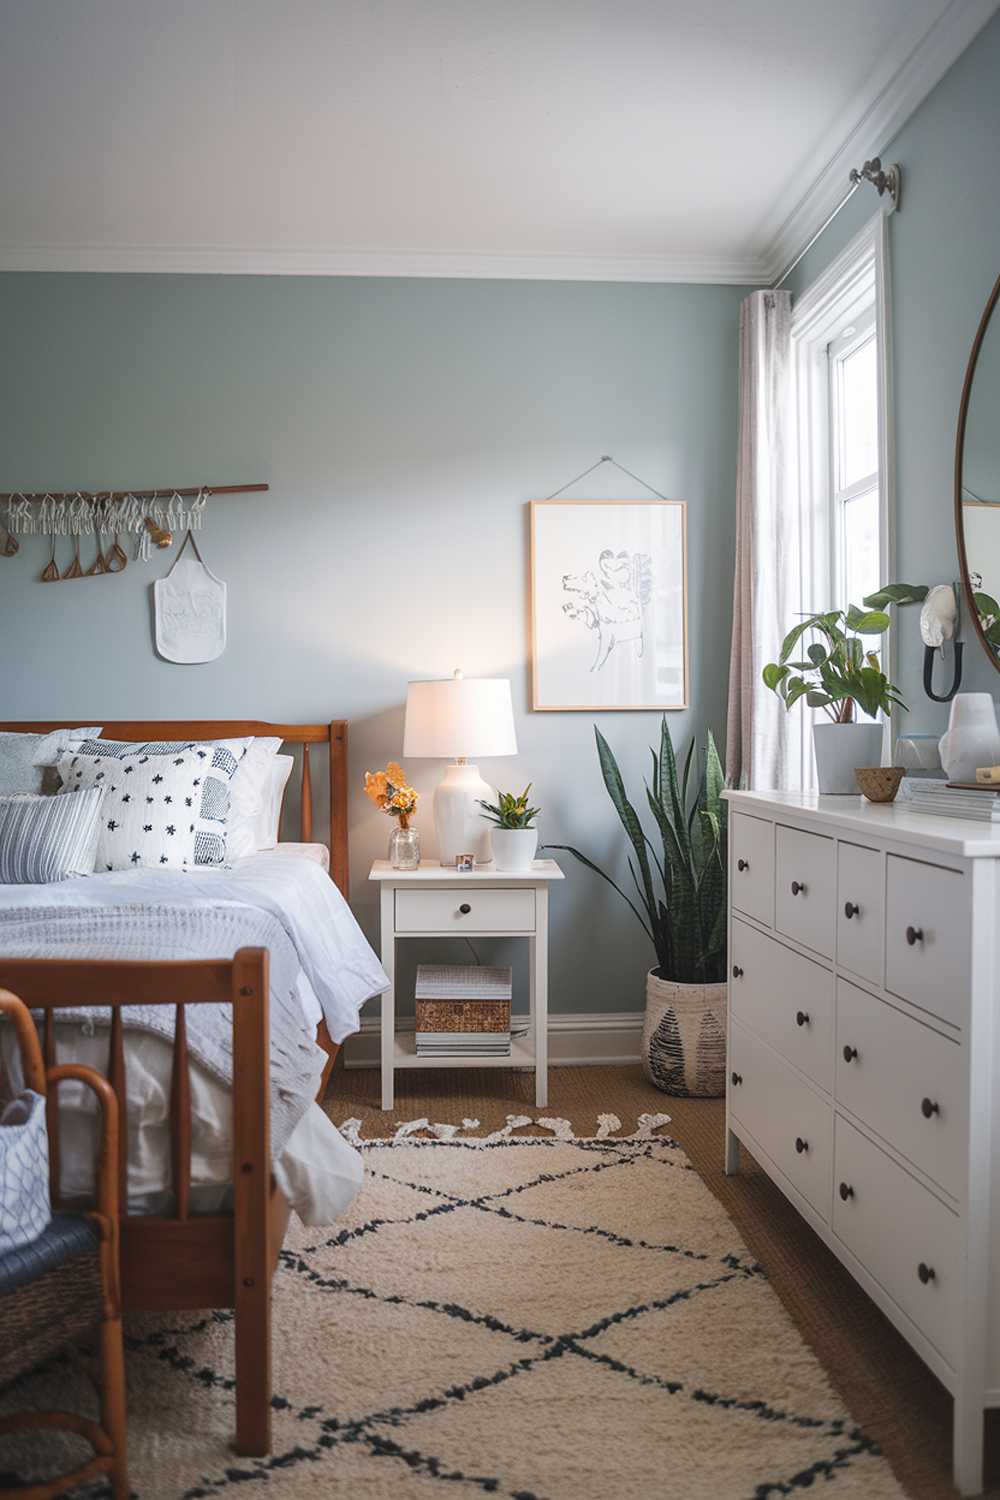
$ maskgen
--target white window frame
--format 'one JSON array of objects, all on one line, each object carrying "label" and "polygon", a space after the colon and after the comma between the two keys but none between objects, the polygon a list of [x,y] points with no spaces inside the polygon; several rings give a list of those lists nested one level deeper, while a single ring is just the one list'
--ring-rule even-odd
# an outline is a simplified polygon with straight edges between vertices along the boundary
[{"label": "white window frame", "polygon": [[[893,581],[895,562],[895,484],[891,400],[891,339],[887,213],[879,212],[862,229],[828,267],[794,302],[792,312],[792,368],[797,482],[801,515],[802,553],[802,608],[808,612],[845,607],[850,602],[838,596],[841,585],[831,446],[831,403],[829,346],[851,322],[861,324],[874,306],[878,397],[878,444],[879,524],[883,582]],[[892,679],[896,658],[895,620],[885,642],[883,668]],[[814,779],[810,754],[802,767],[807,787]]]}]

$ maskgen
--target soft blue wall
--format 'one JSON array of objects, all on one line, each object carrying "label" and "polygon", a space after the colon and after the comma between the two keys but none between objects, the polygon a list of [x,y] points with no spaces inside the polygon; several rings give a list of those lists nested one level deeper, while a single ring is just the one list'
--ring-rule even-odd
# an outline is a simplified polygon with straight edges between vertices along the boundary
[{"label": "soft blue wall", "polygon": [[[533,780],[543,808],[543,839],[577,843],[621,868],[622,845],[597,770],[590,715],[527,712],[527,500],[549,493],[606,452],[668,495],[689,501],[692,711],[670,716],[676,740],[724,725],[732,576],[739,287],[8,273],[0,278],[0,489],[269,481],[270,495],[219,500],[211,505],[202,545],[206,562],[230,584],[229,647],[216,664],[182,668],[156,659],[151,638],[150,584],[171,562],[162,554],[119,575],[43,587],[37,580],[48,550],[40,538],[0,565],[0,717],[260,717],[303,722],[345,716],[351,720],[351,851],[355,908],[373,935],[376,908],[364,879],[371,857],[384,854],[389,825],[359,793],[363,770],[399,755],[406,679],[464,670],[513,678],[520,758],[483,767],[506,786]],[[633,920],[597,878],[575,866],[553,902],[552,1005],[560,1011],[638,1009],[650,954]],[[600,722],[632,780],[644,771],[657,717],[623,712]],[[645,493],[606,466],[574,494],[628,498]],[[410,768],[429,794],[442,768],[427,762]],[[433,831],[427,803],[421,830]]]},{"label": "soft blue wall", "polygon": [[[953,514],[953,471],[956,423],[966,364],[981,313],[1000,268],[1000,199],[997,150],[1000,139],[1000,18],[992,20],[905,125],[882,159],[901,162],[903,172],[902,208],[890,218],[897,513],[897,576],[908,581],[940,583],[959,576]],[[911,710],[907,723],[910,732],[941,731],[948,710],[925,699],[922,689],[922,655],[915,610],[902,612],[899,632],[901,685]],[[796,293],[808,286],[871,214],[877,202],[873,189],[859,190],[786,284]],[[1000,680],[973,631],[967,628],[965,689],[999,692]]]}]

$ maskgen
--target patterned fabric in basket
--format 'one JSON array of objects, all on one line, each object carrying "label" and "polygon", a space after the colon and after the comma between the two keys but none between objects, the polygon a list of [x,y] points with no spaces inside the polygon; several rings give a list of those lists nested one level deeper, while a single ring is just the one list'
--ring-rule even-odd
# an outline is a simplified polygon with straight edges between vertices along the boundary
[{"label": "patterned fabric in basket", "polygon": [[8,1104],[0,1116],[0,1256],[36,1241],[49,1226],[51,1219],[48,1147],[44,1097],[27,1088]]}]

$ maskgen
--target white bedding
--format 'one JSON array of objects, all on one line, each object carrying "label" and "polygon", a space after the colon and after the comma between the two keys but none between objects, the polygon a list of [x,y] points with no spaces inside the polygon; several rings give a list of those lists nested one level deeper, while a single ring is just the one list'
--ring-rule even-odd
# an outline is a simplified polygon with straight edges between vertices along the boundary
[{"label": "white bedding", "polygon": [[[360,1006],[371,996],[382,992],[390,982],[312,846],[279,847],[238,860],[230,870],[133,870],[98,874],[45,886],[0,885],[0,908],[46,905],[97,906],[142,903],[246,904],[264,909],[280,920],[300,959],[297,991],[307,1022],[314,1027],[322,1016],[335,1043],[358,1030]],[[162,1037],[133,1031],[126,1036],[129,1136],[128,1200],[130,1212],[169,1211],[170,1167],[169,1122],[171,1047]],[[361,1185],[361,1158],[314,1103],[301,1118],[274,1169],[280,1186],[306,1224],[329,1223],[343,1211]],[[231,1176],[230,1091],[192,1059],[192,1209],[205,1213],[218,1209],[228,1193]],[[92,1185],[96,1103],[82,1085],[61,1086],[61,1185],[65,1194],[87,1193]],[[57,1029],[57,1061],[77,1061],[106,1070],[108,1033],[75,1023],[62,1023]],[[5,1037],[4,1051],[9,1064],[13,1037]]]}]

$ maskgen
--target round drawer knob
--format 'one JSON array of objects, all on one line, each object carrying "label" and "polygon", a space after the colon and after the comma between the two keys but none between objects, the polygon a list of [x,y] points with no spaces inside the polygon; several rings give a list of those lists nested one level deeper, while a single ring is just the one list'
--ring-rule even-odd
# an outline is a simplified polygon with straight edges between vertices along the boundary
[{"label": "round drawer knob", "polygon": [[459,907],[459,913],[462,915],[468,915],[471,911],[471,905],[468,903],[462,903]]},{"label": "round drawer knob", "polygon": [[743,1075],[733,1070],[731,1074],[731,1081],[734,1087],[743,1084]]},{"label": "round drawer knob", "polygon": [[842,1201],[846,1202],[854,1197],[854,1190],[852,1186],[847,1183],[842,1181],[839,1185],[839,1194]]},{"label": "round drawer knob", "polygon": [[842,1056],[847,1064],[858,1058],[859,1054],[857,1048],[850,1045],[845,1045],[842,1050]]},{"label": "round drawer knob", "polygon": [[800,1155],[808,1151],[808,1142],[801,1137],[797,1137],[795,1141],[795,1150]]},{"label": "round drawer knob", "polygon": [[806,886],[796,880],[793,880],[790,887],[792,895],[795,896],[806,893]]},{"label": "round drawer knob", "polygon": [[849,901],[845,903],[844,910],[845,918],[849,920],[860,914],[860,908],[858,904]]},{"label": "round drawer knob", "polygon": [[906,929],[906,941],[909,946],[915,946],[918,942],[922,942],[924,938],[923,928],[908,926]]},{"label": "round drawer knob", "polygon": [[803,1027],[810,1024],[810,1015],[798,1009],[795,1019],[798,1027]]},{"label": "round drawer knob", "polygon": [[732,968],[732,977],[736,980],[744,976],[744,969],[738,965],[734,964]]},{"label": "round drawer knob", "polygon": [[921,1104],[921,1111],[925,1119],[930,1119],[934,1116],[940,1114],[940,1106],[936,1101],[932,1101],[929,1097],[923,1097]]},{"label": "round drawer knob", "polygon": [[750,868],[749,861],[741,857],[737,862],[737,868],[739,872],[748,872]]},{"label": "round drawer knob", "polygon": [[918,1266],[917,1271],[918,1277],[922,1284],[926,1285],[937,1278],[934,1268],[929,1266],[922,1261]]}]

